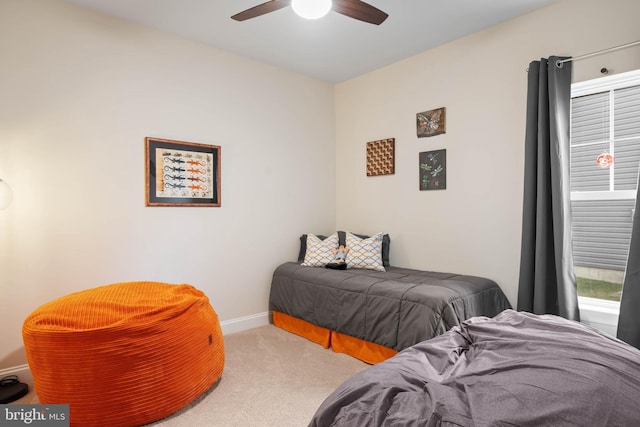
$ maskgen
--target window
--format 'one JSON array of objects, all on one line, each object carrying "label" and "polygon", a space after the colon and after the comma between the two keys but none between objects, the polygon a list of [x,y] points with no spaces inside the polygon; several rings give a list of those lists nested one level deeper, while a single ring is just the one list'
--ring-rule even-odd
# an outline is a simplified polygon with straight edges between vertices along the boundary
[{"label": "window", "polygon": [[573,252],[579,296],[618,302],[620,298],[630,239],[640,163],[640,70],[571,85],[572,87],[571,118],[571,158],[570,162]]}]

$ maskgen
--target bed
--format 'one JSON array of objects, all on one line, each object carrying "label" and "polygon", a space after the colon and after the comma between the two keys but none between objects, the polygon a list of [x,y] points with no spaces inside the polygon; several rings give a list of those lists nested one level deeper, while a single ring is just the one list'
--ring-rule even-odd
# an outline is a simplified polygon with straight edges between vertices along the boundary
[{"label": "bed", "polygon": [[[286,262],[276,268],[271,282],[270,305],[274,325],[307,338],[335,351],[348,354],[369,363],[378,363],[415,344],[441,334],[468,318],[476,316],[493,316],[511,306],[499,286],[490,279],[476,276],[426,271],[388,266],[388,245],[382,247],[381,263],[386,266],[378,269],[356,268],[341,270],[304,266],[302,250],[298,262]],[[351,242],[350,247],[355,248],[356,244]]]},{"label": "bed", "polygon": [[310,422],[310,426],[543,426],[640,426],[640,351],[614,338],[610,338],[587,326],[552,315],[540,315],[506,310],[493,318],[479,317],[468,319],[444,334],[412,346],[392,358],[358,373],[338,387],[320,406]]}]

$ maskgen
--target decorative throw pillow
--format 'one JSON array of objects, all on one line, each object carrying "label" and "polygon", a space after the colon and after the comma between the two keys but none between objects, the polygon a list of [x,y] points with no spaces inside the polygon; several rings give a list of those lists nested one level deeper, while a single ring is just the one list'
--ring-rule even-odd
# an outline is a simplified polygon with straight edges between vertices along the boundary
[{"label": "decorative throw pillow", "polygon": [[312,267],[324,267],[329,263],[333,261],[334,255],[334,251],[338,246],[338,237],[337,233],[335,233],[322,240],[313,234],[308,234],[306,240],[306,250],[304,262],[300,265]]},{"label": "decorative throw pillow", "polygon": [[382,249],[383,233],[378,233],[369,238],[363,239],[347,231],[346,236],[346,243],[348,250],[346,261],[348,268],[355,268],[370,269],[378,271],[386,271],[382,261]]},{"label": "decorative throw pillow", "polygon": [[[389,234],[383,234],[382,249],[382,259],[384,267],[390,267],[390,238]],[[339,239],[339,245],[346,245],[346,231],[337,231]],[[371,236],[358,234],[356,233],[351,233],[358,237],[365,239],[369,238]],[[303,257],[298,260],[303,261],[304,257]]]},{"label": "decorative throw pillow", "polygon": [[[298,262],[303,262],[305,258],[307,247],[307,234],[304,234],[300,236],[300,246],[298,258]],[[315,235],[321,240],[325,240],[328,236],[320,235]],[[338,238],[340,239],[340,234],[338,234]]]}]

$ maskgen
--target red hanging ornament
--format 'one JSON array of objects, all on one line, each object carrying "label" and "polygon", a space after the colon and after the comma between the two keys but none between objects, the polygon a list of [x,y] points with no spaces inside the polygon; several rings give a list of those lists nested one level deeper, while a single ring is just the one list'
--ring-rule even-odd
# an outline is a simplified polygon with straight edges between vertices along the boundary
[{"label": "red hanging ornament", "polygon": [[606,152],[602,154],[601,154],[597,157],[596,162],[600,167],[605,168],[609,167],[613,164],[613,160],[614,160],[612,155]]}]

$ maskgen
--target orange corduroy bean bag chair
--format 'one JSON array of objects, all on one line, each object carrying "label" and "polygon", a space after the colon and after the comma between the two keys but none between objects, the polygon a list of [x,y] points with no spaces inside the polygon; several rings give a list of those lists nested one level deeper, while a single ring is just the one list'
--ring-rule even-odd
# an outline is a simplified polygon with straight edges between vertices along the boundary
[{"label": "orange corduroy bean bag chair", "polygon": [[68,295],[43,305],[28,316],[23,325],[23,337],[28,363],[32,373],[36,392],[42,404],[70,404],[70,425],[75,426],[138,426],[161,419],[181,409],[215,384],[222,375],[224,363],[224,349],[222,333],[218,319],[206,295],[191,285],[177,285],[153,282],[129,282],[104,286]]}]

